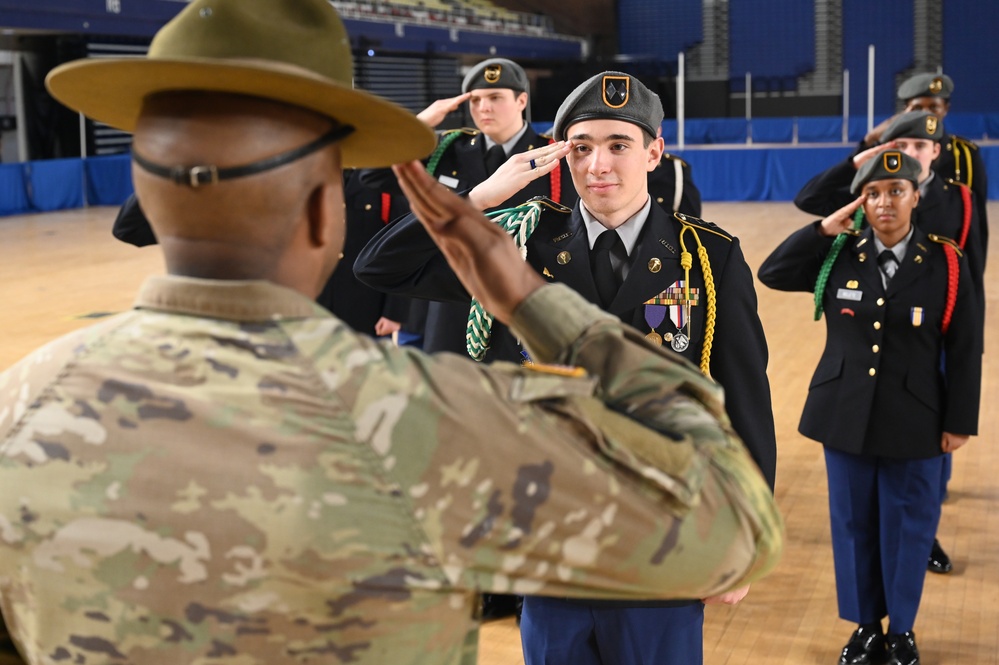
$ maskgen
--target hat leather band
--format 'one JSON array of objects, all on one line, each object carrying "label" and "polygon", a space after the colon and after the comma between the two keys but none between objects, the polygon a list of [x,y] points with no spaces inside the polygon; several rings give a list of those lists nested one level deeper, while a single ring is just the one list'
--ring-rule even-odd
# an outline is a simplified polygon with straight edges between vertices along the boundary
[{"label": "hat leather band", "polygon": [[241,166],[220,168],[214,165],[181,166],[169,167],[151,162],[133,150],[132,160],[144,170],[154,175],[171,180],[177,184],[195,188],[225,180],[253,175],[280,167],[305,157],[324,147],[344,138],[353,132],[355,128],[350,125],[338,125],[313,141],[296,149]]}]

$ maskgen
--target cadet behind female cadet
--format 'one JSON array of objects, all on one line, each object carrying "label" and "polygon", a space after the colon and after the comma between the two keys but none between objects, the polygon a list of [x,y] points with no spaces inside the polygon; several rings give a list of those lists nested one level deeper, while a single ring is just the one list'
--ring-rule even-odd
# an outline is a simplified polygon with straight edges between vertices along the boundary
[{"label": "cadet behind female cadet", "polygon": [[[915,665],[920,663],[913,630],[926,571],[926,563],[940,514],[938,491],[942,453],[956,450],[977,432],[981,362],[981,333],[970,274],[954,241],[922,231],[910,222],[918,199],[919,162],[899,151],[891,150],[863,164],[850,189],[860,197],[839,211],[792,234],[763,262],[758,277],[768,287],[789,291],[816,291],[816,316],[826,311],[827,344],[811,381],[798,432],[825,445],[834,559],[840,618],[859,624],[840,655],[840,665],[854,665],[887,661],[892,665]],[[862,203],[870,226],[859,232],[851,231],[850,218]],[[880,622],[886,614],[890,620],[886,639]],[[941,369],[941,354],[946,354],[946,368]]]}]

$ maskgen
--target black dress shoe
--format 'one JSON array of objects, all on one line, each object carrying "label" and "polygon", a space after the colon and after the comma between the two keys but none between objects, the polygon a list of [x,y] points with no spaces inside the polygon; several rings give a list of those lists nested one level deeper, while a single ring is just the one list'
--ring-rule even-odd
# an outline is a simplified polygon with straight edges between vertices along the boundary
[{"label": "black dress shoe", "polygon": [[519,619],[520,612],[522,604],[522,599],[520,596],[501,594],[483,594],[482,599],[482,620],[486,621],[501,619],[512,616]]},{"label": "black dress shoe", "polygon": [[919,665],[920,659],[913,632],[909,631],[901,634],[891,634],[888,636],[889,658],[888,665]]},{"label": "black dress shoe", "polygon": [[935,538],[928,560],[928,564],[927,568],[929,572],[944,574],[951,572],[952,568],[952,564],[948,555],[942,548],[938,540]]},{"label": "black dress shoe", "polygon": [[839,661],[839,665],[867,665],[879,663],[884,663],[887,656],[885,638],[880,623],[873,623],[859,626],[843,649]]}]

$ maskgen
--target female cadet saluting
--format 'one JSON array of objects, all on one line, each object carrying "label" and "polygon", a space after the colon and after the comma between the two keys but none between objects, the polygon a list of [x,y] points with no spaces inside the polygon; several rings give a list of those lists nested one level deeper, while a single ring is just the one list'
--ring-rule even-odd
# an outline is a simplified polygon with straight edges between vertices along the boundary
[{"label": "female cadet saluting", "polygon": [[[960,448],[977,430],[981,365],[981,333],[969,271],[953,241],[924,232],[910,222],[918,199],[919,162],[899,151],[890,150],[864,164],[854,179],[850,191],[861,196],[841,210],[792,234],[765,260],[758,278],[771,289],[815,292],[816,316],[826,312],[827,344],[811,381],[798,432],[824,444],[830,502],[830,516],[840,617],[859,625],[842,651],[839,663],[851,665],[888,661],[892,665],[915,665],[920,663],[913,630],[925,576],[927,558],[940,515],[938,494],[942,453]],[[850,218],[861,205],[870,225],[860,232]],[[890,623],[885,637],[881,621],[887,614]]]}]

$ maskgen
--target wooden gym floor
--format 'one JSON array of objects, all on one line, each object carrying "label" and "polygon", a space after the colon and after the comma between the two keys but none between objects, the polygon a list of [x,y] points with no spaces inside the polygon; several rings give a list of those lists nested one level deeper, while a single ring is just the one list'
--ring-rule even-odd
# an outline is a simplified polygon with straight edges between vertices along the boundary
[{"label": "wooden gym floor", "polygon": [[[838,619],[827,516],[826,484],[821,447],[795,431],[810,377],[824,344],[824,323],[812,321],[810,295],[773,292],[757,285],[760,312],[770,347],[769,367],[779,451],[776,495],[787,524],[787,546],[783,561],[771,576],[755,585],[739,607],[708,607],[705,630],[705,665],[832,665],[854,626]],[[0,299],[4,324],[0,339],[0,371],[41,344],[104,314],[127,309],[145,276],[164,271],[156,248],[135,249],[109,235],[115,209],[96,208],[50,214],[0,218]],[[955,563],[950,576],[928,574],[916,631],[924,665],[999,663],[999,464],[997,399],[999,368],[996,327],[999,323],[999,272],[994,258],[986,276],[988,304],[979,436],[955,454],[949,500],[944,507],[938,536]],[[740,238],[748,261],[754,271],[766,255],[793,230],[812,220],[788,203],[706,203],[703,215]],[[485,624],[480,647],[479,665],[521,665],[518,629],[512,619]],[[999,220],[999,202],[990,203],[990,218]]]}]

